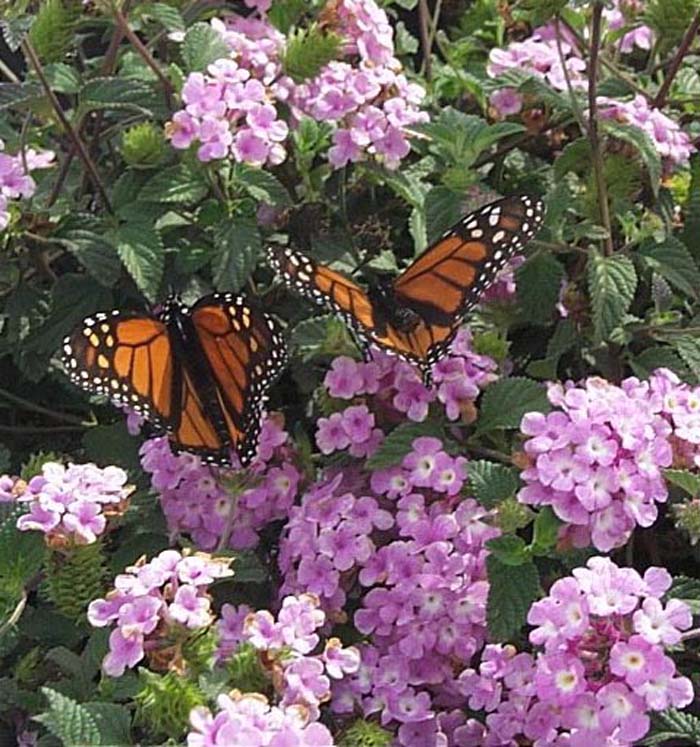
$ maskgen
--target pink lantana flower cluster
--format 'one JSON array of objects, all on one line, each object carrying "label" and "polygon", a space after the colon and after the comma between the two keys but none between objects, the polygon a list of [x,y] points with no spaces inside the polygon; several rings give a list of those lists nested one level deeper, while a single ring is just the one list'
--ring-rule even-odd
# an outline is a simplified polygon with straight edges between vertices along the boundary
[{"label": "pink lantana flower cluster", "polygon": [[294,500],[301,475],[293,463],[294,453],[287,434],[274,416],[267,415],[262,425],[257,455],[249,470],[252,487],[236,492],[226,484],[227,471],[204,464],[197,456],[187,453],[173,454],[167,439],[163,437],[147,440],[141,448],[141,465],[151,476],[152,487],[160,494],[161,505],[170,531],[173,535],[182,534],[190,536],[200,548],[209,551],[217,547],[224,532],[229,534],[229,546],[237,550],[254,548],[258,543],[260,530],[272,521],[286,517]]},{"label": "pink lantana flower cluster", "polygon": [[[331,638],[326,641],[322,652],[314,654],[320,644],[319,630],[326,623],[326,616],[319,606],[319,599],[311,594],[285,597],[276,618],[267,610],[252,612],[245,604],[237,607],[227,604],[222,608],[222,617],[218,624],[219,640],[218,659],[225,660],[242,644],[248,644],[261,653],[276,693],[277,705],[271,705],[262,695],[225,697],[218,702],[221,709],[215,718],[207,708],[199,708],[192,712],[191,721],[194,730],[188,735],[188,745],[213,747],[233,744],[288,745],[315,747],[331,746],[333,742],[330,732],[318,722],[321,704],[329,700],[331,695],[331,683],[359,670],[360,654],[354,647],[343,647],[339,639]],[[253,707],[242,712],[239,705],[243,698],[252,698],[246,705]],[[235,743],[231,741],[234,725],[237,729]],[[249,741],[242,740],[242,733]]]},{"label": "pink lantana flower cluster", "polygon": [[487,586],[485,541],[500,534],[489,522],[492,516],[472,500],[458,495],[464,486],[466,459],[448,454],[439,438],[424,437],[415,439],[412,450],[398,466],[368,473],[351,465],[321,478],[304,493],[300,505],[293,507],[280,543],[279,566],[284,578],[282,595],[311,591],[318,596],[330,622],[347,621],[346,605],[351,598],[356,609],[352,621],[368,642],[362,649],[362,665],[358,673],[335,684],[331,708],[340,715],[374,717],[397,732],[401,745],[428,744],[440,732],[439,718],[446,706],[455,707],[455,676],[484,643]]},{"label": "pink lantana flower cluster", "polygon": [[556,515],[570,526],[573,541],[584,546],[590,542],[599,550],[608,551],[625,543],[636,526],[650,527],[658,516],[657,504],[667,501],[668,493],[662,471],[671,465],[673,457],[671,441],[672,426],[661,411],[661,398],[651,391],[649,384],[632,377],[617,386],[594,376],[577,385],[572,382],[548,385],[548,398],[556,409],[549,414],[529,413],[522,418],[521,431],[528,437],[523,447],[531,463],[520,475],[526,484],[517,497],[524,504],[551,506]]},{"label": "pink lantana flower cluster", "polygon": [[13,155],[4,152],[4,143],[0,139],[0,232],[8,226],[10,219],[9,205],[11,200],[17,200],[23,198],[30,198],[36,190],[36,184],[30,175],[31,171],[52,166],[55,156],[53,151],[45,150],[37,151],[31,148],[25,150],[24,156],[20,153]]},{"label": "pink lantana flower cluster", "polygon": [[23,531],[35,530],[43,532],[48,543],[63,545],[77,544],[82,545],[94,543],[105,531],[109,517],[121,515],[128,505],[127,500],[133,488],[127,485],[127,474],[120,468],[111,465],[103,469],[91,463],[62,465],[55,462],[48,462],[43,465],[41,474],[34,477],[25,485],[6,476],[0,477],[0,489],[12,496],[19,502],[28,504],[28,511],[17,519],[17,528]]},{"label": "pink lantana flower cluster", "polygon": [[661,601],[671,585],[671,577],[665,569],[649,568],[642,577],[634,569],[620,568],[608,558],[594,557],[582,568],[574,570],[572,576],[555,581],[548,596],[532,605],[527,620],[533,627],[529,642],[541,649],[534,654],[517,652],[513,646],[489,645],[483,651],[479,668],[464,670],[457,683],[472,710],[487,712],[484,725],[473,720],[463,728],[472,741],[458,742],[476,747],[516,747],[525,739],[541,747],[608,745],[631,747],[648,734],[650,723],[649,713],[672,707],[683,708],[693,701],[693,689],[689,679],[678,675],[674,662],[664,650],[681,642],[681,632],[692,625],[690,608],[680,600]]},{"label": "pink lantana flower cluster", "polygon": [[161,650],[170,648],[174,641],[186,639],[190,631],[208,627],[214,620],[208,588],[214,581],[233,574],[229,567],[230,560],[213,558],[203,553],[185,554],[175,550],[165,550],[149,562],[142,558],[114,579],[114,589],[105,596],[90,603],[87,615],[89,622],[96,627],[113,626],[109,639],[109,651],[102,663],[103,670],[108,676],[119,677],[127,669],[134,668],[145,656],[157,656]]},{"label": "pink lantana flower cluster", "polygon": [[[304,116],[333,126],[333,145],[328,154],[330,163],[337,168],[371,155],[394,169],[410,150],[408,127],[428,120],[428,115],[419,108],[425,92],[420,86],[408,81],[394,55],[393,32],[386,14],[374,1],[339,0],[334,9],[344,59],[331,61],[311,80],[297,83],[284,73],[282,61],[286,42],[285,37],[270,24],[264,16],[231,16],[225,21],[214,19],[211,26],[223,36],[231,51],[230,56],[211,64],[206,73],[190,73],[182,92],[184,109],[176,113],[167,128],[173,147],[185,148],[198,141],[198,158],[203,161],[226,158],[257,165],[276,165],[287,159],[286,143],[290,125],[295,126]],[[289,124],[281,114],[287,106],[293,115]]]},{"label": "pink lantana flower cluster", "polygon": [[[327,418],[319,418],[316,442],[325,454],[350,446],[350,453],[359,456],[370,453],[383,437],[375,428],[375,422],[398,423],[403,416],[417,422],[425,421],[431,404],[437,401],[450,421],[472,418],[472,407],[481,390],[497,378],[497,365],[494,360],[473,350],[471,332],[466,328],[461,328],[450,347],[450,354],[433,367],[433,387],[425,387],[415,367],[380,350],[374,350],[370,362],[359,362],[344,356],[334,359],[324,381],[324,386],[331,397],[342,400],[357,400],[358,404],[365,403],[370,409],[360,410],[355,407]],[[357,420],[365,420],[359,427]]]}]

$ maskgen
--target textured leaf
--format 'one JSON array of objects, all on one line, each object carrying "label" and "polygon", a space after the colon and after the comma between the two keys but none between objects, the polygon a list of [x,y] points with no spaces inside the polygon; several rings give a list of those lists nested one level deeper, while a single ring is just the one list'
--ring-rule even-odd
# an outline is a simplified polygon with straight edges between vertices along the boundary
[{"label": "textured leaf", "polygon": [[525,622],[528,609],[540,592],[538,573],[534,563],[528,562],[517,566],[507,565],[498,560],[495,556],[491,555],[487,559],[487,570],[490,584],[487,601],[487,623],[490,639],[499,642],[508,640],[516,635]]},{"label": "textured leaf", "polygon": [[696,380],[700,380],[700,340],[693,336],[689,335],[682,335],[672,339],[673,346]]},{"label": "textured leaf", "polygon": [[371,470],[386,468],[399,464],[402,460],[412,449],[413,440],[425,436],[444,437],[444,432],[441,424],[428,421],[421,423],[408,422],[400,425],[391,432],[377,450],[367,460],[366,467]]},{"label": "textured leaf", "polygon": [[222,36],[207,23],[200,22],[193,25],[187,32],[182,47],[182,55],[185,66],[186,72],[204,72],[209,65],[219,59],[229,56],[229,49]]},{"label": "textured leaf", "polygon": [[556,516],[550,507],[543,507],[538,512],[533,525],[533,531],[532,552],[538,555],[547,554],[555,548],[558,537],[559,530],[562,523]]},{"label": "textured leaf", "polygon": [[314,77],[330,62],[338,56],[341,46],[341,38],[334,33],[329,33],[315,25],[308,29],[298,29],[288,37],[286,46],[282,60],[283,70],[288,75],[297,83],[301,83]]},{"label": "textured leaf", "polygon": [[101,736],[101,745],[112,747],[131,744],[131,721],[130,714],[126,707],[115,703],[101,702],[88,702],[83,706],[87,713],[93,718],[97,725]]},{"label": "textured leaf", "polygon": [[116,233],[116,244],[119,255],[124,265],[139,289],[149,301],[155,302],[163,275],[165,258],[164,247],[160,236],[156,230],[149,225],[137,223],[129,223],[120,227]]},{"label": "textured leaf", "polygon": [[691,181],[689,187],[688,201],[685,207],[685,224],[681,237],[685,245],[696,259],[700,258],[700,155],[695,154],[691,160]]},{"label": "textured leaf", "polygon": [[634,146],[640,154],[649,174],[650,184],[655,195],[658,194],[661,177],[661,158],[653,141],[643,130],[633,125],[621,123],[614,119],[603,119],[599,122],[605,130],[616,138]]},{"label": "textured leaf", "polygon": [[491,509],[503,501],[513,496],[518,488],[519,482],[515,470],[505,465],[483,460],[469,461],[468,470],[468,490],[480,504],[486,508]]},{"label": "textured leaf", "polygon": [[672,585],[666,595],[669,598],[673,598],[684,599],[692,601],[700,601],[700,579],[683,576],[674,577]]},{"label": "textured leaf", "polygon": [[8,83],[2,82],[0,85],[0,112],[4,109],[18,107],[29,102],[34,98],[41,95],[41,90],[39,86],[33,82],[15,83]]},{"label": "textured leaf", "polygon": [[688,493],[693,497],[697,497],[700,493],[700,476],[686,470],[680,469],[664,469],[664,476],[667,481],[679,487]]},{"label": "textured leaf", "polygon": [[101,235],[92,230],[78,227],[62,231],[59,241],[80,263],[95,280],[106,287],[112,287],[120,277],[122,269],[122,264],[115,246]]},{"label": "textured leaf", "polygon": [[139,199],[148,202],[158,202],[172,204],[193,204],[199,202],[208,193],[208,188],[201,174],[185,164],[179,164],[159,172],[144,185],[139,194]]},{"label": "textured leaf", "polygon": [[480,409],[480,416],[477,422],[477,432],[483,432],[499,429],[515,428],[519,427],[523,415],[529,412],[548,412],[550,408],[544,387],[533,380],[522,377],[513,377],[500,380],[489,386],[483,396]]},{"label": "textured leaf", "polygon": [[276,0],[270,9],[268,15],[269,22],[282,33],[287,34],[291,28],[301,19],[308,7],[308,0]]},{"label": "textured leaf", "polygon": [[519,566],[529,562],[526,543],[522,538],[512,534],[505,534],[490,540],[486,543],[491,555],[501,563],[508,566]]},{"label": "textured leaf", "polygon": [[34,719],[39,721],[53,734],[62,740],[65,747],[91,746],[103,744],[97,722],[86,707],[50,688],[44,687],[40,689],[49,702],[49,710]]},{"label": "textured leaf", "polygon": [[152,112],[148,105],[153,96],[153,92],[150,86],[142,81],[112,77],[102,77],[93,79],[84,85],[80,92],[80,99],[82,107],[89,110],[102,109],[134,109],[150,115]]},{"label": "textured leaf", "polygon": [[285,187],[276,177],[266,170],[246,164],[236,164],[234,175],[251,197],[257,201],[266,203],[271,206],[288,207],[291,203],[291,198]]},{"label": "textured leaf", "polygon": [[149,17],[156,21],[169,31],[184,31],[186,27],[183,17],[178,9],[162,2],[149,3],[139,8],[140,14],[144,16]]},{"label": "textured leaf", "polygon": [[261,244],[256,222],[251,218],[238,217],[232,220],[225,221],[216,227],[214,234],[214,242],[217,253],[212,264],[214,282],[217,290],[239,292],[256,266],[261,250]]},{"label": "textured leaf", "polygon": [[664,367],[668,368],[676,373],[682,378],[687,380],[690,372],[684,362],[673,348],[669,346],[655,346],[644,349],[638,356],[628,362],[635,375],[643,379],[647,378],[655,369]]},{"label": "textured leaf", "polygon": [[520,307],[527,320],[535,324],[543,324],[550,321],[561,290],[561,283],[565,276],[564,270],[560,263],[550,254],[540,254],[531,258],[523,265],[517,269],[515,274],[516,280],[517,295]]},{"label": "textured leaf", "polygon": [[590,257],[588,267],[588,286],[592,301],[595,338],[598,343],[608,339],[610,334],[621,322],[632,302],[637,286],[637,277],[633,263],[629,258],[618,255],[605,257],[594,251]]},{"label": "textured leaf", "polygon": [[459,221],[463,214],[463,195],[447,187],[441,186],[435,186],[425,196],[425,217],[428,243],[432,243],[437,240],[446,230]]},{"label": "textured leaf", "polygon": [[695,745],[700,744],[700,718],[689,713],[670,708],[655,715],[655,721],[660,725],[661,729],[655,729],[651,737],[647,738],[641,743],[647,745],[658,745],[669,740],[686,739]]},{"label": "textured leaf", "polygon": [[658,244],[650,243],[640,246],[639,255],[645,259],[647,265],[664,277],[668,282],[682,292],[696,300],[700,294],[700,271],[694,259],[684,244],[673,236],[669,236],[666,240]]}]

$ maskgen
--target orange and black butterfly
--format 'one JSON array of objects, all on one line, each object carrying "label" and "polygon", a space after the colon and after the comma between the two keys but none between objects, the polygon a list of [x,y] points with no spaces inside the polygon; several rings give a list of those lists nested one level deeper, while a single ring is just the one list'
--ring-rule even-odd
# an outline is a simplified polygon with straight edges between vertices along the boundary
[{"label": "orange and black butterfly", "polygon": [[63,343],[63,363],[72,381],[88,392],[106,395],[118,406],[125,406],[141,414],[157,432],[166,432],[175,449],[193,452],[208,462],[223,465],[231,462],[231,449],[237,453],[241,464],[246,465],[255,456],[264,404],[269,386],[280,373],[286,361],[286,350],[283,337],[272,318],[250,306],[244,298],[230,294],[216,294],[202,298],[189,308],[176,298],[169,298],[158,315],[117,311],[96,314],[86,319]]},{"label": "orange and black butterfly", "polygon": [[429,382],[432,367],[445,353],[465,316],[478,302],[483,292],[491,285],[510,258],[522,249],[541,227],[544,215],[544,205],[539,199],[523,195],[508,197],[494,202],[464,217],[417,258],[397,278],[385,278],[365,290],[348,278],[290,248],[272,247],[268,249],[268,258],[274,270],[288,286],[315,302],[329,307],[342,316],[356,333],[364,347],[373,343],[419,366],[425,381]]}]

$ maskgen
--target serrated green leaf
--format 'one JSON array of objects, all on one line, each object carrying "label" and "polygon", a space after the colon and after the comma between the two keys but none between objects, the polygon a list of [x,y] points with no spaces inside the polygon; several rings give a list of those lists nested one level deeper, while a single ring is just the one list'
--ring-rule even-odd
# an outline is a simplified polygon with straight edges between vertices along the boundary
[{"label": "serrated green leaf", "polygon": [[292,27],[297,24],[308,8],[308,0],[276,0],[273,4],[268,13],[268,19],[273,26],[286,35]]},{"label": "serrated green leaf", "polygon": [[115,703],[101,702],[88,702],[83,704],[83,708],[93,719],[97,725],[101,736],[101,745],[108,747],[119,747],[132,744],[131,735],[131,717],[128,709],[124,706]]},{"label": "serrated green leaf", "polygon": [[50,732],[63,741],[65,747],[74,747],[97,746],[103,744],[96,720],[84,706],[54,690],[43,686],[41,690],[49,704],[49,710],[33,719],[43,724]]},{"label": "serrated green leaf", "polygon": [[489,509],[493,508],[503,501],[513,496],[518,488],[519,482],[514,468],[501,464],[484,460],[469,461],[468,470],[468,492],[483,506]]},{"label": "serrated green leaf", "polygon": [[459,221],[464,214],[463,205],[463,195],[445,186],[435,186],[425,195],[425,218],[428,243],[434,243],[446,230]]},{"label": "serrated green leaf", "polygon": [[656,368],[668,368],[676,373],[686,381],[690,373],[687,366],[683,362],[679,355],[669,346],[653,346],[645,349],[637,356],[628,362],[635,375],[642,379],[646,379]]},{"label": "serrated green leaf", "polygon": [[290,195],[282,183],[270,172],[260,168],[241,163],[235,165],[233,176],[242,186],[254,200],[276,207],[288,207],[291,203]]},{"label": "serrated green leaf", "polygon": [[120,277],[122,269],[122,265],[115,246],[108,241],[104,236],[92,230],[77,226],[73,228],[67,227],[56,240],[74,256],[91,276],[99,283],[107,287],[112,287]]},{"label": "serrated green leaf", "polygon": [[700,476],[686,470],[680,469],[664,469],[664,476],[667,481],[682,489],[693,497],[700,495]]},{"label": "serrated green leaf", "polygon": [[102,77],[92,79],[83,86],[79,94],[81,106],[84,110],[115,109],[133,109],[151,116],[153,113],[149,103],[153,96],[153,89],[147,84],[141,81],[114,77]]},{"label": "serrated green leaf", "polygon": [[428,421],[421,423],[410,422],[402,424],[389,433],[381,445],[367,460],[366,467],[372,470],[390,467],[399,464],[402,460],[412,449],[413,440],[425,436],[432,436],[438,438],[444,437],[444,430],[440,424],[432,421]]},{"label": "serrated green leaf", "polygon": [[665,596],[668,598],[675,598],[696,601],[700,600],[700,579],[692,578],[685,576],[678,576],[673,578],[672,586]]},{"label": "serrated green leaf", "polygon": [[700,340],[691,335],[681,335],[672,339],[673,346],[696,380],[700,380]]},{"label": "serrated green leaf", "polygon": [[696,745],[700,743],[700,717],[671,708],[655,715],[655,721],[662,727],[663,731],[655,730],[653,734],[641,743],[647,745],[657,745],[672,739],[687,739]]},{"label": "serrated green leaf", "polygon": [[669,236],[661,243],[646,243],[640,247],[639,254],[650,268],[657,272],[680,291],[696,300],[700,294],[700,271],[694,259],[683,243],[673,236]]},{"label": "serrated green leaf", "polygon": [[121,226],[116,233],[115,240],[118,253],[124,265],[139,289],[149,301],[155,303],[163,276],[165,261],[165,253],[161,238],[157,231],[149,225],[138,223],[128,223]]},{"label": "serrated green leaf", "polygon": [[4,109],[19,107],[28,103],[33,99],[41,95],[41,89],[35,82],[11,83],[3,83],[0,83],[0,111]]},{"label": "serrated green leaf", "polygon": [[566,145],[561,154],[554,162],[554,176],[556,180],[560,180],[569,172],[581,173],[590,171],[591,155],[590,143],[587,139],[579,138]]},{"label": "serrated green leaf", "polygon": [[482,433],[492,430],[514,428],[519,427],[523,415],[529,412],[548,412],[551,408],[547,398],[545,388],[540,384],[532,380],[522,377],[512,377],[499,380],[489,386],[486,390],[481,401],[480,416],[477,422],[477,432]]},{"label": "serrated green leaf", "polygon": [[203,72],[212,63],[219,59],[229,57],[230,51],[222,36],[207,23],[201,22],[194,24],[187,32],[182,47],[182,56],[186,72]]},{"label": "serrated green leaf", "polygon": [[533,324],[544,324],[550,321],[560,294],[561,283],[565,276],[564,268],[551,254],[538,254],[527,261],[515,272],[518,303],[526,319]]},{"label": "serrated green leaf", "polygon": [[234,219],[225,221],[218,225],[214,232],[214,242],[216,253],[212,263],[213,279],[217,290],[238,292],[243,286],[254,269],[260,256],[261,248],[260,236],[254,219],[245,217],[239,217]]},{"label": "serrated green leaf", "polygon": [[341,38],[336,35],[314,25],[307,29],[299,28],[288,36],[282,59],[283,71],[297,83],[301,83],[314,77],[330,62],[338,57],[341,46]]},{"label": "serrated green leaf", "polygon": [[506,641],[516,635],[525,622],[528,609],[540,592],[538,573],[534,563],[527,562],[517,566],[506,565],[490,554],[487,558],[487,567],[489,583],[489,589],[487,601],[487,623],[490,639],[499,642]]},{"label": "serrated green leaf", "polygon": [[159,23],[169,31],[185,31],[186,25],[181,13],[178,9],[165,3],[155,2],[138,7],[139,14],[146,17],[151,18]]},{"label": "serrated green leaf", "polygon": [[595,337],[597,344],[607,340],[612,332],[621,322],[633,300],[637,285],[637,276],[633,263],[628,257],[617,255],[605,257],[594,251],[589,258],[587,277],[589,291],[592,303]]},{"label": "serrated green leaf", "polygon": [[687,204],[685,206],[685,224],[681,236],[683,242],[696,259],[700,258],[700,155],[695,153],[690,162],[691,178],[689,188]]},{"label": "serrated green leaf", "polygon": [[530,562],[525,541],[521,538],[512,534],[503,534],[501,536],[488,540],[486,544],[492,556],[494,557],[501,563],[508,566],[519,566],[524,564]]},{"label": "serrated green leaf", "polygon": [[202,175],[186,164],[177,165],[160,171],[143,186],[139,193],[138,199],[147,202],[157,202],[171,204],[195,204],[204,198],[209,190]]},{"label": "serrated green leaf", "polygon": [[51,88],[58,93],[73,94],[79,92],[81,83],[78,71],[74,68],[64,63],[54,63],[46,66],[44,71]]},{"label": "serrated green leaf", "polygon": [[650,183],[654,195],[658,194],[661,178],[662,169],[661,158],[653,141],[644,131],[634,125],[622,123],[614,119],[600,119],[600,126],[607,132],[616,138],[634,146],[639,153],[648,171]]},{"label": "serrated green leaf", "polygon": [[7,46],[13,52],[18,51],[21,45],[26,33],[31,27],[34,17],[30,15],[17,15],[19,16],[7,18],[0,20],[0,30]]}]

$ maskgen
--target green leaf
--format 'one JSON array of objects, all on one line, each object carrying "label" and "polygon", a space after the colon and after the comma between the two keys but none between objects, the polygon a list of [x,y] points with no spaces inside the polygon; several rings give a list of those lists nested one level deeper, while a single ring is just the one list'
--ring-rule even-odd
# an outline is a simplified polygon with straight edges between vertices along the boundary
[{"label": "green leaf", "polygon": [[487,560],[487,567],[489,583],[489,589],[487,601],[487,625],[491,640],[500,642],[508,640],[517,634],[525,622],[528,609],[540,592],[538,573],[534,563],[527,562],[517,566],[506,565],[493,555],[488,555]]},{"label": "green leaf", "polygon": [[493,508],[503,501],[513,496],[519,487],[519,481],[515,470],[505,465],[483,460],[469,461],[468,468],[468,492],[483,506],[488,509]]},{"label": "green leaf", "polygon": [[682,335],[672,339],[673,346],[696,380],[700,380],[700,341],[695,336],[689,335]]},{"label": "green leaf", "polygon": [[42,691],[49,703],[49,710],[34,719],[41,723],[55,736],[62,740],[65,747],[93,745],[103,745],[99,728],[96,720],[86,707],[48,687],[41,687]]},{"label": "green leaf", "polygon": [[292,203],[289,193],[282,183],[273,175],[264,169],[242,163],[234,165],[234,177],[254,200],[278,207],[289,207]]},{"label": "green leaf", "polygon": [[481,433],[493,430],[501,429],[518,428],[523,416],[529,412],[548,412],[550,408],[545,389],[542,385],[532,380],[522,377],[511,377],[496,381],[487,388],[481,400],[480,416],[477,422],[477,432]]},{"label": "green leaf", "polygon": [[505,534],[490,540],[488,540],[486,544],[492,556],[496,558],[500,563],[510,566],[519,566],[524,564],[530,562],[525,541],[521,538],[515,535],[509,534]]},{"label": "green leaf", "polygon": [[669,598],[685,599],[691,601],[700,601],[700,579],[683,576],[678,576],[673,578],[672,586],[665,596]]},{"label": "green leaf", "polygon": [[690,374],[688,368],[683,362],[679,355],[669,346],[654,346],[645,349],[637,356],[628,362],[635,375],[642,379],[646,379],[657,368],[668,368],[676,373],[686,381]]},{"label": "green leaf", "polygon": [[83,436],[82,442],[87,458],[98,464],[114,464],[122,467],[127,470],[138,471],[140,466],[139,453],[139,440],[129,434],[124,418],[116,422],[108,425],[99,425],[88,429]]},{"label": "green leaf", "polygon": [[700,271],[694,259],[683,243],[673,236],[669,236],[662,242],[657,244],[650,242],[641,246],[639,250],[639,256],[643,257],[647,266],[661,275],[672,285],[682,292],[696,300],[700,294]]},{"label": "green leaf", "polygon": [[428,243],[434,243],[446,230],[459,221],[464,214],[463,205],[463,195],[445,186],[435,186],[425,195],[425,217]]},{"label": "green leaf", "polygon": [[28,103],[41,95],[41,89],[35,82],[25,82],[23,83],[0,83],[0,110],[11,108],[16,108]]},{"label": "green leaf", "polygon": [[86,110],[115,109],[133,109],[151,116],[153,111],[149,106],[153,98],[153,89],[147,84],[141,81],[114,77],[101,77],[92,79],[83,86],[79,95],[82,108]]},{"label": "green leaf", "polygon": [[592,302],[595,339],[598,344],[607,340],[614,329],[621,323],[633,300],[637,285],[637,277],[633,263],[628,257],[617,255],[605,258],[597,252],[592,252],[588,265],[588,286]]},{"label": "green leaf", "polygon": [[61,0],[45,0],[40,4],[29,33],[30,41],[40,59],[45,63],[59,62],[73,47],[75,43],[75,31],[80,13],[78,4]]},{"label": "green leaf", "polygon": [[122,265],[115,246],[108,241],[104,236],[88,228],[83,228],[78,225],[74,228],[70,228],[70,226],[60,232],[60,236],[55,239],[71,253],[97,282],[106,287],[113,287],[121,275]]},{"label": "green leaf", "polygon": [[330,33],[313,24],[310,28],[306,29],[299,28],[288,36],[282,59],[283,71],[297,83],[301,83],[314,77],[330,62],[338,57],[342,39],[334,33]]},{"label": "green leaf", "polygon": [[15,17],[11,17],[0,20],[0,29],[3,38],[10,51],[14,52],[18,51],[24,39],[25,35],[30,28],[34,20],[34,16],[28,15],[19,15]]},{"label": "green leaf", "polygon": [[131,735],[131,719],[129,711],[126,707],[115,703],[101,702],[89,702],[83,704],[83,708],[93,719],[97,725],[101,736],[101,745],[107,745],[114,747],[132,744]]},{"label": "green leaf", "polygon": [[222,36],[207,23],[200,22],[194,24],[187,32],[182,47],[182,56],[186,72],[203,72],[212,63],[219,59],[229,57],[230,51]]},{"label": "green leaf", "polygon": [[439,423],[429,421],[421,423],[410,422],[401,424],[390,433],[376,451],[367,459],[366,468],[373,470],[386,468],[399,464],[407,454],[411,452],[413,441],[423,436],[444,437],[444,432],[442,427]]},{"label": "green leaf", "polygon": [[147,202],[157,202],[171,204],[195,204],[204,198],[209,190],[201,172],[195,170],[186,164],[183,163],[160,171],[145,184],[139,193],[138,199]]},{"label": "green leaf", "polygon": [[551,254],[540,254],[534,256],[517,269],[515,274],[518,300],[522,311],[528,321],[534,324],[544,324],[550,321],[559,298],[561,283],[565,276],[564,268]]},{"label": "green leaf", "polygon": [[254,269],[260,256],[261,248],[260,236],[254,218],[238,217],[223,222],[216,227],[214,233],[214,244],[217,253],[212,262],[213,279],[217,290],[239,292]]},{"label": "green leaf", "polygon": [[268,13],[268,19],[272,25],[284,34],[287,34],[292,27],[298,23],[308,8],[308,0],[276,0],[273,4]]},{"label": "green leaf", "polygon": [[155,2],[138,7],[139,15],[151,18],[161,24],[167,31],[184,31],[186,27],[185,22],[179,10],[165,3]]},{"label": "green leaf", "polygon": [[664,475],[665,479],[672,484],[682,489],[693,497],[700,495],[700,476],[689,471],[681,469],[664,469]]},{"label": "green leaf", "polygon": [[669,740],[685,739],[696,745],[700,743],[700,718],[689,713],[670,708],[654,716],[656,721],[660,725],[661,729],[655,729],[652,735],[644,740],[641,744],[648,745],[658,745]]},{"label": "green leaf", "polygon": [[614,119],[601,119],[600,124],[604,130],[616,138],[634,146],[640,154],[649,174],[650,183],[654,195],[658,194],[662,174],[661,158],[651,138],[641,129],[633,125],[621,123]]},{"label": "green leaf", "polygon": [[165,253],[161,238],[157,231],[149,225],[138,223],[128,223],[119,227],[116,233],[116,243],[117,251],[124,265],[139,289],[149,301],[155,303],[163,276],[165,260]]},{"label": "green leaf", "polygon": [[689,187],[688,200],[685,206],[685,224],[681,235],[681,239],[696,259],[700,258],[700,154],[695,154],[692,158],[690,163],[691,179]]},{"label": "green leaf", "polygon": [[46,66],[44,71],[51,87],[55,92],[69,94],[79,93],[81,83],[79,73],[72,67],[64,63],[55,63]]},{"label": "green leaf", "polygon": [[567,173],[574,172],[578,174],[590,172],[591,156],[591,150],[589,141],[587,139],[579,138],[567,144],[562,151],[561,155],[554,161],[554,176],[557,181],[561,180]]},{"label": "green leaf", "polygon": [[234,558],[232,566],[234,573],[233,582],[241,584],[260,584],[268,582],[270,578],[270,573],[257,554],[252,551],[242,551],[234,554]]},{"label": "green leaf", "polygon": [[550,507],[543,507],[538,512],[534,522],[533,532],[532,551],[535,555],[544,555],[549,553],[555,548],[558,538],[558,534],[562,523],[556,516]]}]

